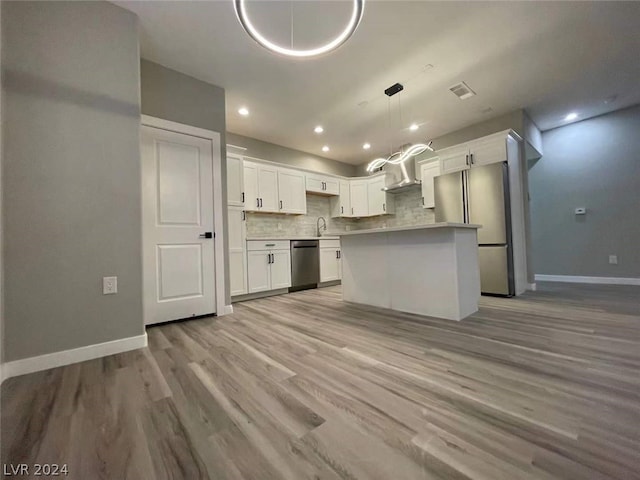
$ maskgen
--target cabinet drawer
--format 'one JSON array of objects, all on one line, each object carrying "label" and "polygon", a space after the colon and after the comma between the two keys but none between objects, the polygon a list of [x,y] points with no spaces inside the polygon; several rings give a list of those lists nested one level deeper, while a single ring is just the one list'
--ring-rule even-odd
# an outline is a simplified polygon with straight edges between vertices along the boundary
[{"label": "cabinet drawer", "polygon": [[272,250],[290,250],[290,241],[288,240],[259,241],[256,240],[248,240],[247,243],[247,251],[265,250],[263,251]]},{"label": "cabinet drawer", "polygon": [[340,239],[324,240],[321,239],[319,242],[319,247],[322,248],[330,248],[339,249],[340,247]]}]

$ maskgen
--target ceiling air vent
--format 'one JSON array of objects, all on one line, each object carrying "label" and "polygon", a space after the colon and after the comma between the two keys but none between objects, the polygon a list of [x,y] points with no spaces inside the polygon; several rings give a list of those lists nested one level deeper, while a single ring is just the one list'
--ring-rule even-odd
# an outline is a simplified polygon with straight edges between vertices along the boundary
[{"label": "ceiling air vent", "polygon": [[472,97],[477,94],[465,83],[461,82],[449,88],[449,90],[462,100]]}]

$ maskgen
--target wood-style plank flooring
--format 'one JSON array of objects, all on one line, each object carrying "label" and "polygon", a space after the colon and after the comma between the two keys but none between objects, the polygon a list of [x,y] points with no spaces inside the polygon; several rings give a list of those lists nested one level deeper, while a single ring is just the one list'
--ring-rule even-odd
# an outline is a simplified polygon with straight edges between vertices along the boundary
[{"label": "wood-style plank flooring", "polygon": [[235,304],[234,315],[169,324],[148,329],[149,348],[7,380],[2,391],[2,463],[68,463],[70,479],[254,479],[370,479],[393,480],[426,479],[640,479],[640,287],[580,285],[540,284],[540,290],[516,299],[482,298],[480,312],[460,323],[342,303],[339,286]]}]

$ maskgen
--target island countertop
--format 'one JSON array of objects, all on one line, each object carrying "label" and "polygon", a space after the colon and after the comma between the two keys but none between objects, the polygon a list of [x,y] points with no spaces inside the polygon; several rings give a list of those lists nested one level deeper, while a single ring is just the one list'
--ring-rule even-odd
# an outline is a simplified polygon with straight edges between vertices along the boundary
[{"label": "island countertop", "polygon": [[397,232],[417,230],[430,229],[455,228],[476,229],[481,228],[481,225],[460,223],[445,222],[436,223],[414,226],[403,226],[384,228],[367,229],[359,230],[355,230],[344,232],[331,232],[331,236],[343,236],[356,235],[371,234],[393,232]]}]

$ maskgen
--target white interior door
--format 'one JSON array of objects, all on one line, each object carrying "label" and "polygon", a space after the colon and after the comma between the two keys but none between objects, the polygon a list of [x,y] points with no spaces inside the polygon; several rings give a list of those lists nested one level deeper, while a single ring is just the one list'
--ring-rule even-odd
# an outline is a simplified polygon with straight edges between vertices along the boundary
[{"label": "white interior door", "polygon": [[200,237],[207,232],[213,232],[214,219],[213,208],[213,178],[212,141],[156,128],[141,126],[141,148],[143,191],[143,261],[145,325],[195,316],[216,313],[214,239]]}]

